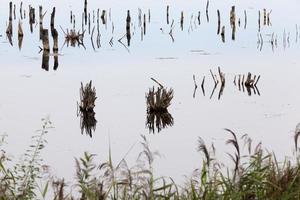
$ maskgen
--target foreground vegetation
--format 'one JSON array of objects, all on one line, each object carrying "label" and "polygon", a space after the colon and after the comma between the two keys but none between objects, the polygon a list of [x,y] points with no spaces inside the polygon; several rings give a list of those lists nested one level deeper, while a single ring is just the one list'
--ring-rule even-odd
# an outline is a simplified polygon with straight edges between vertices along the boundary
[{"label": "foreground vegetation", "polygon": [[[253,148],[252,140],[246,135],[238,139],[235,133],[228,129],[225,130],[230,134],[230,138],[226,143],[234,147],[235,153],[229,155],[233,162],[233,167],[227,167],[214,158],[215,150],[214,146],[208,147],[200,137],[198,141],[198,150],[203,156],[202,166],[194,171],[193,176],[187,180],[186,184],[179,185],[169,177],[155,177],[153,171],[153,163],[157,153],[151,150],[145,136],[142,136],[141,144],[144,149],[139,155],[135,166],[129,167],[124,159],[115,165],[113,164],[110,149],[107,161],[99,164],[94,164],[95,155],[85,152],[82,158],[76,159],[76,183],[72,185],[66,185],[64,179],[47,178],[43,177],[43,168],[40,154],[46,143],[45,136],[51,126],[49,121],[45,120],[39,135],[33,137],[33,143],[26,152],[21,160],[14,165],[15,161],[10,160],[3,149],[5,138],[4,136],[0,143],[1,154],[0,159],[0,199],[48,199],[63,200],[74,199],[87,200],[120,199],[128,200],[133,199],[198,199],[213,200],[217,199],[244,200],[266,199],[279,200],[300,199],[300,160],[296,155],[293,162],[287,159],[282,162],[278,162],[274,154],[263,150],[260,143]],[[295,133],[295,148],[298,149],[297,142],[300,132]],[[241,142],[247,150],[247,155],[242,155]]]}]

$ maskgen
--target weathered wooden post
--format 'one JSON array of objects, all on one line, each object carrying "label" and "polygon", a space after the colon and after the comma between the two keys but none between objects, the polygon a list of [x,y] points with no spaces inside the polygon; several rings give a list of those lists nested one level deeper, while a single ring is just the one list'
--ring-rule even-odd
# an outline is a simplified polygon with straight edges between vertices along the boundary
[{"label": "weathered wooden post", "polygon": [[207,0],[206,9],[206,14],[207,22],[209,22],[209,14],[208,10],[209,6],[209,0]]},{"label": "weathered wooden post", "polygon": [[30,29],[32,33],[33,31],[33,24],[35,24],[35,9],[29,5],[29,17]]},{"label": "weathered wooden post", "polygon": [[93,9],[93,23],[95,23],[95,11]]},{"label": "weathered wooden post", "polygon": [[20,16],[22,20],[23,18],[23,14],[22,10],[23,2],[21,2],[20,5]]},{"label": "weathered wooden post", "polygon": [[141,27],[142,25],[142,12],[140,8],[138,8],[138,26]]},{"label": "weathered wooden post", "polygon": [[220,16],[220,12],[221,11],[217,10],[218,22],[218,27],[217,32],[218,36],[220,32],[221,21]]},{"label": "weathered wooden post", "polygon": [[41,36],[43,44],[43,50],[42,65],[42,69],[45,69],[47,72],[49,69],[49,53],[50,49],[49,44],[49,36],[48,29],[43,29],[41,34],[42,34]]},{"label": "weathered wooden post", "polygon": [[44,52],[46,52],[44,51],[49,52],[50,49],[49,44],[49,35],[48,31],[49,33],[48,29],[43,29],[42,34],[43,49]]},{"label": "weathered wooden post", "polygon": [[82,13],[82,33],[84,30],[84,13]]},{"label": "weathered wooden post", "polygon": [[52,35],[53,39],[53,52],[56,53],[58,52],[58,33],[56,29],[54,29],[52,34],[54,35]]},{"label": "weathered wooden post", "polygon": [[74,14],[73,16],[73,29],[75,29],[76,23],[76,19]]},{"label": "weathered wooden post", "polygon": [[169,24],[169,4],[167,7],[167,24]]},{"label": "weathered wooden post", "polygon": [[272,11],[271,9],[271,11],[267,13],[267,25],[270,26],[271,24],[270,19],[270,15]]},{"label": "weathered wooden post", "polygon": [[259,9],[258,16],[258,32],[260,32],[261,28],[261,13]]},{"label": "weathered wooden post", "polygon": [[39,21],[40,35],[40,40],[44,39],[42,38],[43,36],[43,19],[42,6],[39,6]]},{"label": "weathered wooden post", "polygon": [[225,42],[225,26],[223,26],[221,32],[222,43],[223,42]]},{"label": "weathered wooden post", "polygon": [[47,70],[45,71],[49,71],[49,52],[45,51],[43,51],[42,60],[42,69]]},{"label": "weathered wooden post", "polygon": [[244,29],[246,29],[247,25],[247,13],[245,9],[244,11]]},{"label": "weathered wooden post", "polygon": [[19,37],[23,37],[24,34],[23,33],[22,24],[20,20],[19,19],[18,28],[18,35]]},{"label": "weathered wooden post", "polygon": [[128,9],[127,13],[126,24],[126,33],[127,43],[129,47],[130,45],[131,36],[130,27],[131,19],[130,15],[130,11]]},{"label": "weathered wooden post", "polygon": [[84,5],[84,13],[85,25],[87,25],[87,16],[88,18],[87,13],[87,0],[85,0]]},{"label": "weathered wooden post", "polygon": [[56,71],[59,65],[58,59],[58,55],[55,51],[54,53],[54,64],[53,69]]},{"label": "weathered wooden post", "polygon": [[267,23],[267,15],[265,7],[263,10],[263,25],[265,26]]},{"label": "weathered wooden post", "polygon": [[12,19],[12,2],[10,2],[9,5],[9,22],[8,26],[6,30],[6,33],[10,38],[13,34]]},{"label": "weathered wooden post", "polygon": [[21,22],[19,19],[18,30],[18,42],[19,50],[21,50],[22,46],[23,36],[23,34],[24,36]]},{"label": "weathered wooden post", "polygon": [[90,16],[90,12],[88,15],[88,32],[90,35],[91,29]]},{"label": "weathered wooden post", "polygon": [[144,14],[143,28],[144,34],[145,36],[146,34],[146,14]]},{"label": "weathered wooden post", "polygon": [[13,10],[14,16],[14,20],[16,20],[16,5],[14,3],[14,12]]},{"label": "weathered wooden post", "polygon": [[106,25],[106,20],[107,22],[106,18],[107,20],[106,14],[106,10],[102,10],[101,21],[102,19],[102,24],[105,25]]},{"label": "weathered wooden post", "polygon": [[181,16],[180,21],[181,30],[183,31],[184,18],[184,14],[182,10],[181,12]]},{"label": "weathered wooden post", "polygon": [[58,53],[58,33],[54,26],[55,18],[55,7],[53,7],[53,10],[51,14],[51,20],[50,24],[51,30],[51,34],[53,38],[53,51],[54,53]]},{"label": "weathered wooden post", "polygon": [[54,6],[51,14],[50,25],[52,37],[54,35],[54,31],[55,27],[54,29],[55,17],[55,8]]},{"label": "weathered wooden post", "polygon": [[235,10],[235,6],[232,6],[230,13],[230,22],[232,30],[232,40],[235,40],[236,24],[236,17]]}]

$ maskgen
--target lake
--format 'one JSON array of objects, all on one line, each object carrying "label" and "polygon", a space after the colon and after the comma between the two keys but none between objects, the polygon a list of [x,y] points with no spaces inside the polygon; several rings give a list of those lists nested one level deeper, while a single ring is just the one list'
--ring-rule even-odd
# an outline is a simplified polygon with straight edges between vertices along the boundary
[{"label": "lake", "polygon": [[[184,181],[184,175],[189,175],[201,164],[202,157],[197,151],[197,141],[199,136],[209,144],[213,142],[219,158],[226,160],[228,156],[224,153],[234,151],[224,143],[230,136],[223,130],[228,127],[240,136],[247,134],[257,143],[261,141],[265,147],[276,152],[281,157],[293,155],[293,136],[296,125],[300,122],[300,100],[299,69],[300,31],[298,10],[300,2],[295,0],[281,1],[257,1],[253,0],[241,1],[227,0],[222,2],[210,0],[206,14],[207,1],[145,1],[130,0],[126,1],[88,0],[87,11],[90,15],[90,25],[82,24],[85,1],[55,0],[48,2],[37,0],[23,3],[22,19],[19,11],[20,1],[13,1],[16,6],[16,19],[12,16],[13,35],[10,42],[5,32],[9,21],[9,1],[3,0],[0,7],[1,18],[0,23],[0,90],[2,94],[0,100],[0,133],[8,135],[6,151],[15,157],[21,155],[31,143],[31,137],[42,124],[41,118],[49,117],[54,127],[46,136],[48,144],[42,155],[45,164],[50,166],[51,173],[71,181],[74,176],[74,157],[80,157],[85,150],[97,154],[99,160],[107,159],[110,145],[115,164],[125,157],[132,165],[141,149],[139,143],[141,139],[140,135],[145,135],[153,149],[158,151],[161,155],[154,163],[155,173],[159,175],[170,176],[180,181]],[[154,133],[146,126],[147,116],[146,94],[150,88],[160,86],[150,78],[155,79],[165,87],[174,89],[174,96],[168,109],[174,123],[162,128],[159,132],[154,124]],[[97,97],[94,110],[97,122],[91,138],[81,127],[77,104],[80,100],[80,83],[86,84],[91,80],[96,89]],[[44,44],[40,41],[39,12],[39,5],[43,5],[43,27],[49,29],[50,55],[45,55],[40,49]],[[83,45],[78,45],[75,41],[75,47],[65,44],[65,32],[75,27],[76,31],[84,32]],[[53,55],[50,28],[50,19],[53,6],[56,7],[55,20],[55,27],[58,33],[58,53]],[[260,78],[255,87],[245,88],[238,86],[239,75],[246,77],[248,72]],[[225,75],[226,85],[220,93],[220,82],[214,90],[215,84],[210,71],[219,79],[218,66]],[[235,5],[236,29],[233,40],[230,18],[230,11]],[[220,11],[221,27],[225,27],[224,42],[218,33],[218,10]],[[32,33],[29,21],[29,5],[35,9],[35,21],[32,25]],[[130,13],[129,33],[131,38],[129,46],[126,35],[126,20],[128,9]],[[18,43],[18,25],[20,19],[24,34],[21,47]],[[270,19],[264,24],[264,8]],[[104,17],[105,23],[101,20],[102,10],[106,11]],[[194,76],[198,87],[195,92]],[[169,19],[167,19],[167,6],[169,6]],[[98,8],[100,18],[98,24],[97,19]],[[205,79],[202,90],[201,85],[204,75]]]}]

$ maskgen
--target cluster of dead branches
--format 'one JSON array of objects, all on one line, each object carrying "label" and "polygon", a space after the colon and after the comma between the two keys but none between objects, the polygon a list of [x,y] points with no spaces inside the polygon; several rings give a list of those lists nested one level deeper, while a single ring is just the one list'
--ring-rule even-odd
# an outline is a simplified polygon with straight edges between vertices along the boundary
[{"label": "cluster of dead branches", "polygon": [[96,127],[97,120],[95,118],[95,114],[94,110],[95,104],[95,100],[97,99],[96,95],[96,91],[95,87],[92,86],[92,81],[91,81],[84,86],[81,82],[80,95],[80,103],[79,107],[80,111],[80,125],[82,134],[83,134],[84,130],[88,136],[92,137],[92,132],[95,131]]},{"label": "cluster of dead branches", "polygon": [[168,112],[168,108],[171,104],[171,102],[173,98],[173,89],[168,89],[163,87],[159,82],[152,78],[152,80],[156,82],[160,86],[155,89],[155,87],[150,88],[148,93],[146,94],[147,114],[146,126],[149,128],[150,132],[155,132],[155,128],[156,126],[158,132],[160,132],[162,128],[165,128],[169,126],[172,126],[174,122],[172,115]]}]

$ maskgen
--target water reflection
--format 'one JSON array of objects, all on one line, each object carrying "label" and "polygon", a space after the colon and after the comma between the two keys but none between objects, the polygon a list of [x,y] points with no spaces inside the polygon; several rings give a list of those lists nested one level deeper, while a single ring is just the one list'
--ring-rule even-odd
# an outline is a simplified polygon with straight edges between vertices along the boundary
[{"label": "water reflection", "polygon": [[[78,18],[73,11],[70,11],[70,22],[72,27],[71,29],[61,28],[65,35],[65,41],[64,45],[75,47],[76,46],[82,46],[86,49],[84,42],[84,34],[86,29],[91,39],[89,42],[94,50],[101,47],[100,38],[103,33],[104,38],[108,38],[107,42],[112,48],[114,44],[113,42],[115,26],[113,21],[111,21],[111,9],[107,10],[100,10],[99,8],[92,10],[88,10],[87,0],[85,0],[83,11]],[[230,26],[224,23],[229,20],[221,18],[221,14],[219,9],[216,9],[217,12],[209,12],[210,1],[207,1],[205,11],[207,23],[211,24],[210,17],[216,14],[217,22],[217,34],[221,36],[221,42],[225,43],[225,28],[229,27],[228,31],[231,31],[231,39],[236,40],[237,33],[244,22],[243,29],[247,29],[248,18],[246,9],[241,12],[233,5],[229,11],[230,15],[224,15],[230,17]],[[174,14],[170,12],[170,6],[168,5],[166,9],[163,22],[169,26],[169,35],[172,42],[175,42],[175,31],[181,30],[189,33],[196,30],[201,24],[201,12],[189,13],[183,10],[175,16]],[[23,10],[23,4],[21,1],[19,16],[16,16],[16,6],[9,2],[9,19],[6,31],[7,38],[10,44],[13,45],[13,19],[25,19],[26,13],[28,13],[30,30],[32,33],[36,23],[36,9],[29,4],[29,9]],[[130,53],[129,49],[132,45],[132,40],[136,38],[135,36],[137,32],[134,19],[130,10],[127,10],[126,21],[126,31],[118,41]],[[271,19],[272,10],[264,8],[262,10],[258,10],[258,23],[256,24],[258,32],[258,50],[262,52],[264,44],[263,37],[261,30],[265,26],[272,26]],[[151,14],[149,8],[147,13],[142,13],[142,11],[139,7],[137,18],[141,41],[143,41],[146,34],[151,32],[147,30],[148,29],[155,26],[148,26],[147,21],[150,25]],[[43,11],[42,6],[39,6],[39,16],[40,38],[42,41],[43,19],[47,13]],[[284,30],[282,45],[285,48],[290,46],[290,32],[285,32]],[[282,34],[271,33],[275,36],[270,39],[270,42],[273,52],[275,47],[277,47],[277,38],[281,38]],[[51,21],[51,30],[52,36],[55,36],[54,25],[55,8],[54,7],[50,17]],[[81,19],[82,28],[81,31],[76,31],[75,25],[76,25],[75,19]],[[23,37],[18,36],[18,46],[20,50],[22,47]],[[100,27],[102,24],[105,28],[105,30],[111,29],[111,32],[107,31],[100,34]],[[164,33],[164,24],[160,24],[160,30]],[[175,27],[174,19],[178,19],[179,25]],[[298,39],[298,27],[296,27],[296,43]],[[96,43],[94,40],[94,33],[96,30]],[[187,29],[184,29],[186,23],[189,25]],[[242,12],[242,16],[238,15]],[[121,40],[126,39],[126,42]],[[111,34],[106,36],[104,34]],[[55,37],[53,37],[54,41],[55,43]],[[255,22],[257,19],[255,16]]]},{"label": "water reflection", "polygon": [[239,91],[245,92],[246,91],[248,95],[249,96],[253,95],[252,94],[260,96],[260,92],[257,86],[258,83],[260,79],[260,75],[256,76],[257,75],[251,76],[253,75],[249,72],[248,71],[247,78],[245,75],[241,75],[241,74],[235,76],[234,81],[234,85],[238,87]]},{"label": "water reflection", "polygon": [[[260,96],[260,92],[257,85],[260,79],[260,75],[255,75],[253,76],[250,72],[246,75],[244,75],[238,74],[240,75],[235,75],[234,78],[233,82],[236,87],[238,87],[238,90],[243,92],[247,92],[250,97],[252,94]],[[223,94],[224,93],[226,80],[225,79],[225,73],[221,71],[221,67],[218,67],[218,74],[213,73],[212,69],[210,72],[211,80],[213,80],[213,87],[210,94],[209,98],[212,99],[217,90],[218,92],[218,100],[220,100]],[[195,98],[198,86],[196,80],[195,75],[193,75],[194,89],[193,94],[193,98]],[[203,96],[205,96],[205,83],[206,79],[204,75],[202,80],[201,87],[201,88]],[[218,87],[219,85],[219,89],[217,89]]]},{"label": "water reflection", "polygon": [[22,25],[21,21],[19,21],[18,28],[18,46],[20,51],[22,47],[23,37],[24,34],[23,33]]},{"label": "water reflection", "polygon": [[9,5],[9,22],[6,30],[6,34],[10,44],[11,44],[12,47],[13,45],[12,39],[13,33],[12,18],[12,2],[10,2]]},{"label": "water reflection", "polygon": [[171,114],[167,111],[163,112],[147,112],[146,125],[146,126],[149,130],[150,133],[155,133],[157,130],[158,134],[162,129],[164,129],[168,127],[172,127],[174,123],[174,120]]},{"label": "water reflection", "polygon": [[81,133],[83,134],[84,132],[91,137],[92,137],[92,133],[95,132],[96,128],[97,121],[95,118],[95,114],[94,110],[95,104],[95,100],[97,99],[96,95],[96,91],[95,87],[92,86],[92,81],[91,81],[84,86],[81,82],[80,95],[80,102],[79,109],[80,121]]},{"label": "water reflection", "polygon": [[146,121],[146,126],[149,130],[150,133],[155,133],[157,130],[158,134],[162,129],[169,127],[172,127],[174,123],[174,120],[172,116],[168,111],[168,107],[171,105],[171,101],[173,98],[173,90],[164,88],[161,84],[154,79],[152,80],[156,81],[160,86],[156,90],[154,86],[151,90],[150,88],[149,91],[146,95],[147,112]]},{"label": "water reflection", "polygon": [[93,132],[95,132],[96,128],[97,120],[95,118],[95,112],[93,111],[81,111],[80,114],[80,122],[81,134],[85,134],[84,133],[92,138]]},{"label": "water reflection", "polygon": [[49,71],[49,52],[45,51],[43,51],[42,58],[42,69],[46,70],[44,71]]},{"label": "water reflection", "polygon": [[131,36],[130,25],[131,21],[130,12],[128,9],[127,13],[126,24],[126,31],[127,45],[129,48],[130,44]]},{"label": "water reflection", "polygon": [[42,58],[42,63],[41,68],[45,70],[45,71],[49,71],[49,66],[50,56],[53,56],[53,70],[55,71],[57,70],[59,66],[59,62],[58,57],[59,56],[58,51],[54,51],[53,55],[48,52],[50,51],[43,51]]}]

